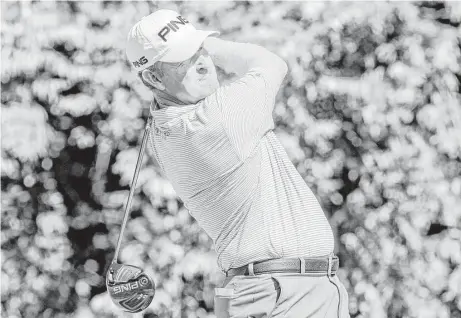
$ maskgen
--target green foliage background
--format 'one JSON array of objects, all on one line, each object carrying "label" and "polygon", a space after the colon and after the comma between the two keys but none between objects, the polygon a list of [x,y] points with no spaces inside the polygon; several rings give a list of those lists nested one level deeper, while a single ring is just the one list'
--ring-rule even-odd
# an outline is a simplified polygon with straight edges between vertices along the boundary
[{"label": "green foliage background", "polygon": [[[124,55],[125,36],[133,23],[159,7],[176,9],[200,28],[220,30],[224,39],[261,44],[284,58],[291,68],[278,98],[274,115],[278,126],[276,131],[300,173],[320,199],[334,229],[341,263],[340,276],[349,291],[351,317],[384,317],[461,318],[461,192],[460,3],[336,2],[80,2],[23,1],[1,3],[2,162],[1,275],[2,317],[129,317],[113,307],[105,291],[104,276],[113,254],[151,96],[131,71]],[[121,261],[142,267],[155,279],[158,289],[152,305],[141,317],[213,317],[213,289],[223,278],[217,267],[211,240],[197,227],[150,155],[145,157],[121,254]]]}]

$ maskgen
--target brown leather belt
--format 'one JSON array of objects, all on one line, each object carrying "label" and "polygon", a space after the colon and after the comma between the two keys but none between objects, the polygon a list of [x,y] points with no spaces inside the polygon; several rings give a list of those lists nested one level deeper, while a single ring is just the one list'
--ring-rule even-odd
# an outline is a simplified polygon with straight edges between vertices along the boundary
[{"label": "brown leather belt", "polygon": [[[241,275],[252,275],[274,273],[299,273],[312,274],[315,276],[326,276],[328,273],[329,261],[329,257],[325,256],[326,257],[304,258],[287,258],[273,259],[254,263],[237,268],[231,268],[226,273],[226,277]],[[339,267],[339,260],[337,256],[331,256],[331,276],[334,276]]]}]

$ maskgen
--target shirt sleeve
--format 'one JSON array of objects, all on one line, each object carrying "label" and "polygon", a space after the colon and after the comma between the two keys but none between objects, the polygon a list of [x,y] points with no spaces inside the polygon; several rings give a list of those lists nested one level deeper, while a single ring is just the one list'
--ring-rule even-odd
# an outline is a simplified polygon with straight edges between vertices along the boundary
[{"label": "shirt sleeve", "polygon": [[274,124],[272,116],[275,102],[275,98],[285,75],[286,70],[282,69],[264,69],[260,67],[251,68],[244,76],[230,84],[220,87],[211,97],[218,106],[221,113],[221,120],[225,130],[239,157],[243,160],[249,156],[260,140],[266,133],[274,128]]}]

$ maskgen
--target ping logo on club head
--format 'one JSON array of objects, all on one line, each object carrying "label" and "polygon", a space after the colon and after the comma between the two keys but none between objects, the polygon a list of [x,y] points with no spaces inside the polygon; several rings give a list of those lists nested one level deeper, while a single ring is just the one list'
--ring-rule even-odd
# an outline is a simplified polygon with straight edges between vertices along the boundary
[{"label": "ping logo on club head", "polygon": [[126,291],[130,291],[136,289],[138,289],[140,286],[139,282],[135,281],[137,282],[134,282],[118,285],[113,288],[113,293],[116,294]]}]

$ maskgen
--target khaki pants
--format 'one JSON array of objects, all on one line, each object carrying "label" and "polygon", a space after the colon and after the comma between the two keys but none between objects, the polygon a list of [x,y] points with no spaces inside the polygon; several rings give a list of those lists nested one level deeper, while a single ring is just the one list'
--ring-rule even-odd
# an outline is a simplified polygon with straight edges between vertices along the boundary
[{"label": "khaki pants", "polygon": [[215,288],[215,313],[217,318],[260,318],[264,317],[271,318],[349,318],[347,292],[343,285],[336,276],[312,276],[315,274],[285,273],[276,273],[251,276],[235,276],[226,279],[222,288]]}]

